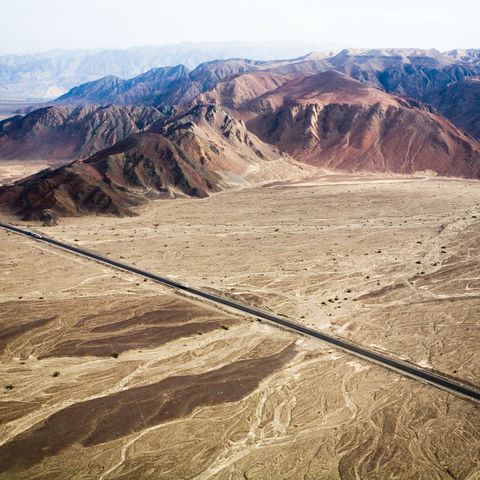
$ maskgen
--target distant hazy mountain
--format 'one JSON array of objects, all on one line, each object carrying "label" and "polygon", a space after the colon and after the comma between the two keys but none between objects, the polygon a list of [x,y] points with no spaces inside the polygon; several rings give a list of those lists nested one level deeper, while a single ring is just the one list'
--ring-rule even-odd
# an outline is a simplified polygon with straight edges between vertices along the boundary
[{"label": "distant hazy mountain", "polygon": [[367,86],[341,73],[332,70],[308,76],[298,76],[277,88],[243,104],[235,114],[244,120],[248,130],[266,143],[276,146],[297,160],[320,167],[349,171],[392,172],[410,174],[420,171],[432,171],[444,176],[480,178],[480,144],[468,138],[444,118],[434,114],[429,106]]},{"label": "distant hazy mountain", "polygon": [[58,50],[49,52],[24,55],[8,55],[0,56],[0,99],[52,99],[61,95],[73,87],[106,76],[113,75],[124,79],[134,77],[155,67],[172,66],[182,64],[191,69],[206,61],[238,57],[262,60],[277,58],[294,58],[315,50],[330,50],[339,49],[338,45],[280,42],[210,42],[194,43],[189,42],[162,46],[151,46],[112,50],[82,50],[68,51]]}]

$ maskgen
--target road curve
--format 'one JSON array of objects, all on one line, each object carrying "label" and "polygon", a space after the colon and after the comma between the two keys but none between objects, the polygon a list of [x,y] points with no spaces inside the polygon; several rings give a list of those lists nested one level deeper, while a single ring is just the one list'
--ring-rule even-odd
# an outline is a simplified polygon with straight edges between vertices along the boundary
[{"label": "road curve", "polygon": [[480,389],[473,386],[428,370],[414,364],[374,351],[341,338],[329,335],[293,322],[250,307],[191,287],[187,285],[137,268],[108,258],[96,253],[85,250],[50,238],[33,232],[24,230],[7,224],[0,223],[0,227],[64,249],[100,262],[135,274],[173,288],[185,291],[196,296],[253,316],[259,319],[267,321],[275,325],[279,325],[291,331],[322,340],[343,350],[412,378],[425,381],[433,385],[461,395],[473,400],[480,401]]}]

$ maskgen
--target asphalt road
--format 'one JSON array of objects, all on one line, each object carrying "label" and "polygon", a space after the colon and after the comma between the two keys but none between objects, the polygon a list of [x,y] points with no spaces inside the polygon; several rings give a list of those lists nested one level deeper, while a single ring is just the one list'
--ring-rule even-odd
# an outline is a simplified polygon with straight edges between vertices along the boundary
[{"label": "asphalt road", "polygon": [[141,276],[170,287],[187,292],[194,295],[250,315],[304,335],[322,340],[345,351],[415,379],[425,381],[433,385],[456,393],[473,400],[480,401],[480,390],[473,386],[442,375],[393,357],[374,351],[341,338],[333,336],[314,330],[293,322],[250,307],[191,287],[187,285],[108,258],[92,252],[31,232],[9,225],[0,223],[0,227],[10,231],[28,236],[35,240],[44,242],[103,263]]}]

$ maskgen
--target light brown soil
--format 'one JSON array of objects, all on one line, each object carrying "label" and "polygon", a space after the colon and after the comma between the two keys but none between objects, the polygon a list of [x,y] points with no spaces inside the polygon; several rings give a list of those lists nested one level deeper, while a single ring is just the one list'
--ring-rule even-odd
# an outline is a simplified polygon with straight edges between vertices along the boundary
[{"label": "light brown soil", "polygon": [[51,163],[44,161],[12,161],[0,160],[0,185],[10,185],[15,181],[34,174],[43,169],[50,167],[59,166],[59,164]]},{"label": "light brown soil", "polygon": [[[314,479],[454,478],[471,480],[480,474],[480,413],[478,405],[433,387],[408,379],[322,344],[175,294],[166,288],[17,235],[0,232],[1,385],[13,385],[12,391],[4,388],[0,404],[1,462],[5,478],[81,478]],[[62,219],[57,227],[28,227],[199,287],[214,290],[305,323],[480,385],[479,325],[480,269],[479,258],[480,186],[478,182],[432,179],[348,178],[330,178],[295,186],[281,185],[220,194],[203,200],[180,199],[154,202],[139,211],[140,217],[120,219],[108,217]]]}]

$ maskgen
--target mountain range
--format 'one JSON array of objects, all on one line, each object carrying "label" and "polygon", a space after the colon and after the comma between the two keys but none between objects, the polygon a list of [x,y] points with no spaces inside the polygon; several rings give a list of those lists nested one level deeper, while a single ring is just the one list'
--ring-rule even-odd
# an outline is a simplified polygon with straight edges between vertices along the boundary
[{"label": "mountain range", "polygon": [[172,66],[182,64],[191,70],[206,61],[236,57],[264,60],[275,58],[295,58],[317,49],[333,50],[341,47],[336,44],[319,44],[303,42],[294,43],[290,42],[185,42],[160,46],[148,46],[125,49],[71,50],[56,50],[47,52],[18,55],[0,55],[0,99],[30,100],[43,101],[53,99],[63,94],[73,87],[105,76],[112,75],[125,79],[139,75],[155,67]]},{"label": "mountain range", "polygon": [[186,66],[156,68],[129,80],[110,76],[76,87],[46,107],[0,122],[0,158],[21,160],[48,159],[53,163],[69,163],[55,169],[49,169],[0,189],[0,205],[26,218],[43,219],[58,215],[102,214],[133,215],[135,207],[152,199],[182,196],[202,197],[218,191],[275,181],[312,177],[321,170],[411,174],[423,172],[445,176],[480,178],[479,108],[480,58],[478,50],[447,52],[412,50],[344,50],[335,55],[316,53],[292,60],[268,61],[237,59],[207,62],[190,71]]},{"label": "mountain range", "polygon": [[[478,86],[472,79],[480,76],[480,50],[456,50],[444,53],[433,50],[400,49],[366,50],[345,49],[334,55],[330,52],[317,52],[289,61],[256,61],[239,59],[223,61],[218,60],[201,64],[191,72],[184,66],[157,68],[129,80],[124,80],[111,76],[76,87],[53,102],[58,105],[102,104],[113,103],[119,105],[148,105],[155,106],[187,104],[199,95],[208,91],[224,79],[247,72],[262,71],[278,74],[277,81],[285,81],[289,76],[302,74],[311,75],[324,71],[337,70],[367,85],[389,93],[395,93],[432,104],[441,113],[454,122],[467,133],[478,139],[478,123],[480,119],[478,96],[473,93]],[[455,103],[459,100],[463,105],[460,110],[448,106],[454,99],[443,103],[440,97],[445,98],[444,91],[447,87],[456,91]]]},{"label": "mountain range", "polygon": [[304,177],[314,173],[315,169],[297,162],[274,147],[266,144],[247,131],[244,123],[236,120],[218,106],[197,106],[179,118],[168,123],[156,122],[149,131],[132,135],[83,161],[76,161],[56,169],[48,169],[18,182],[12,186],[0,189],[0,205],[7,205],[25,218],[42,220],[53,215],[73,215],[96,213],[120,215],[135,215],[131,208],[156,198],[174,198],[178,196],[204,197],[211,193],[228,188],[251,185],[288,178]]}]

